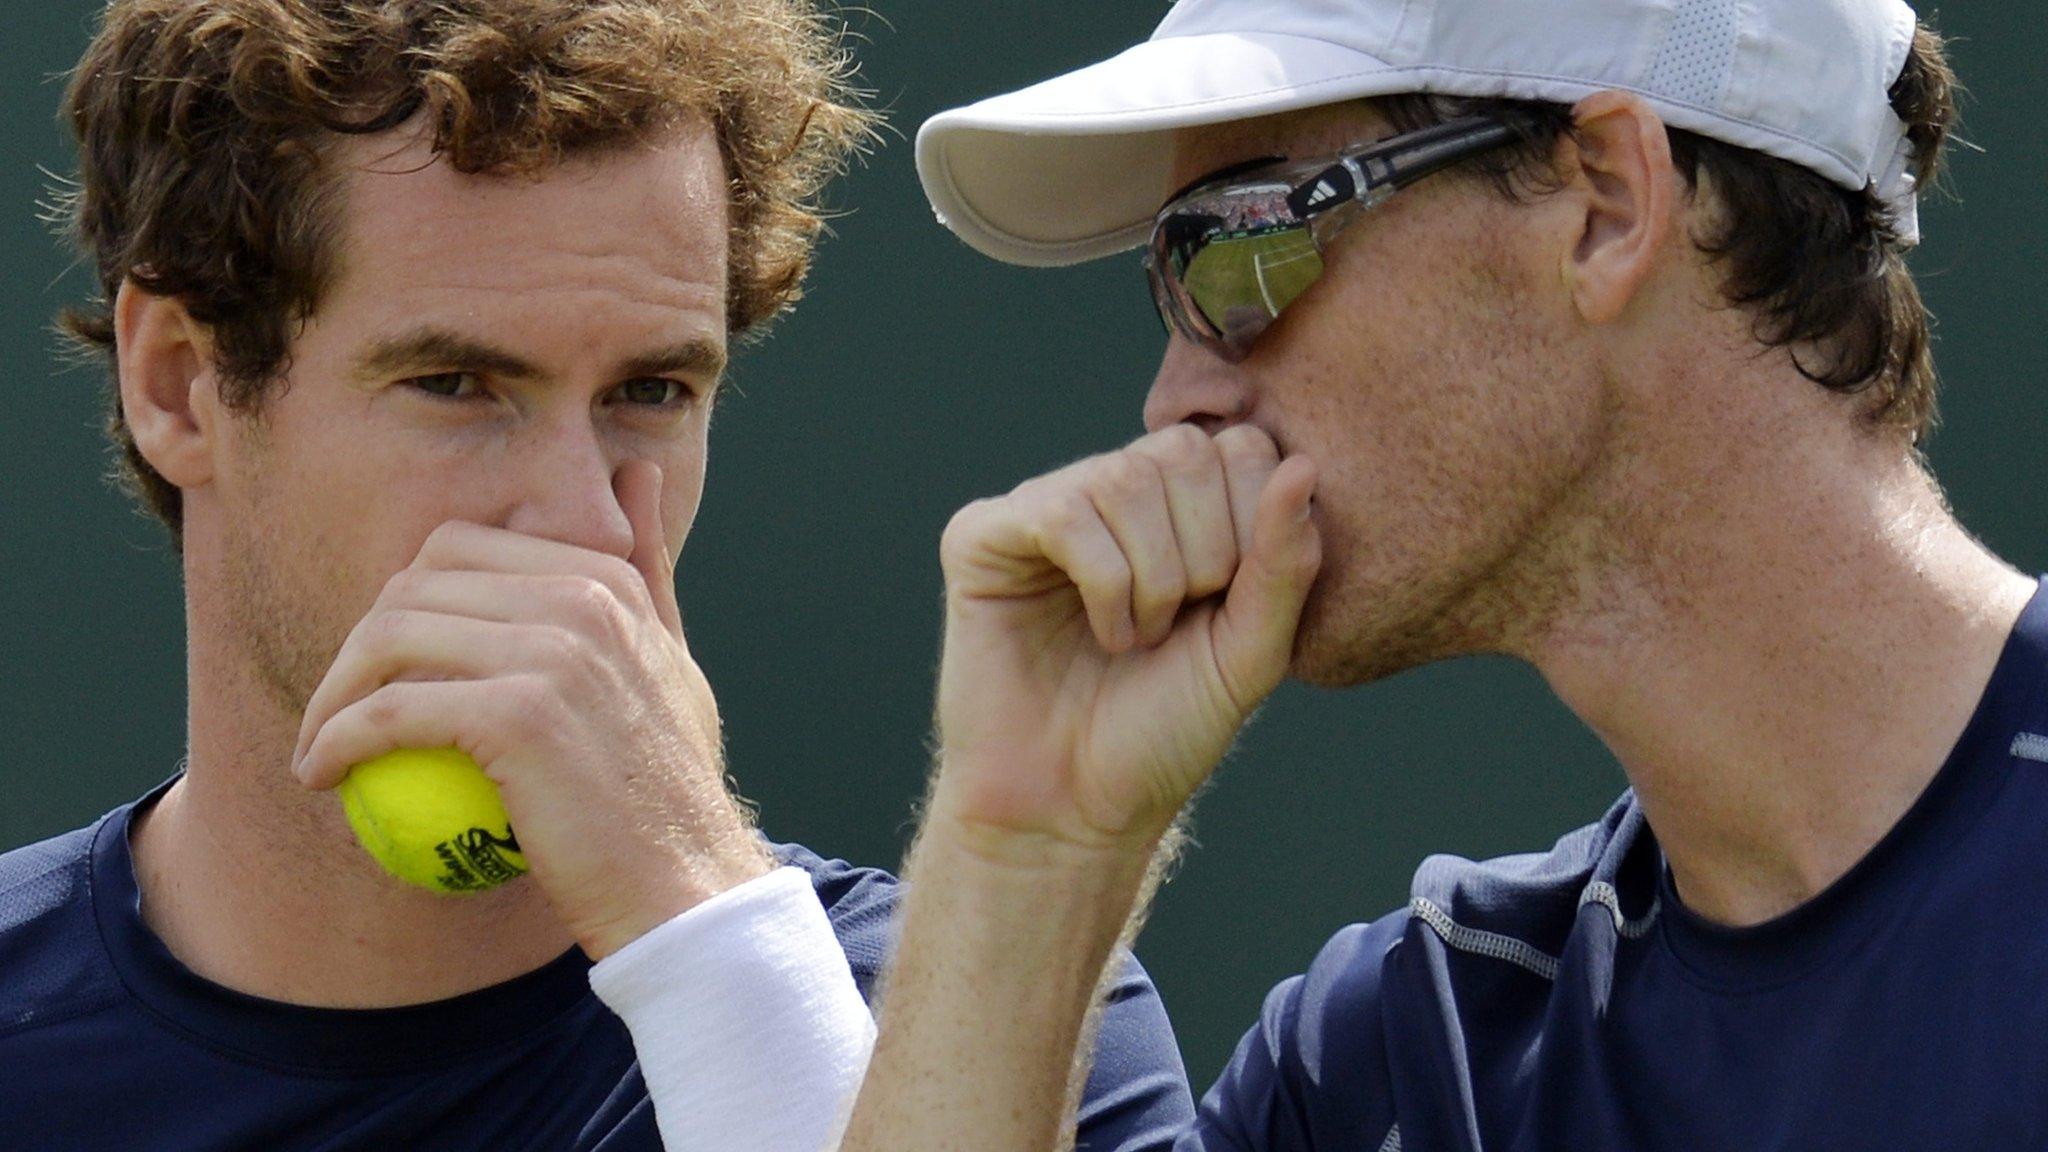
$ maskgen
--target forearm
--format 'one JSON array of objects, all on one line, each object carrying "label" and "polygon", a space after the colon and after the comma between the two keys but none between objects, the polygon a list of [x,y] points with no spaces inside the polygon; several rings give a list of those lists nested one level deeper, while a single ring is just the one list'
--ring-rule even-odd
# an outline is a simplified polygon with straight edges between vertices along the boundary
[{"label": "forearm", "polygon": [[1144,893],[1159,838],[1222,757],[1251,711],[1282,680],[1321,551],[1310,508],[1316,471],[1305,458],[1282,460],[1272,439],[1244,424],[1211,437],[1185,424],[1023,484],[1007,496],[968,505],[949,523],[939,549],[947,580],[947,625],[936,708],[944,762],[909,871],[905,923],[893,972],[882,993],[882,1032],[842,1152],[1050,1152],[1068,1125],[1070,1076],[1105,964]]},{"label": "forearm", "polygon": [[882,1033],[841,1152],[942,1152],[1046,1152],[1063,1146],[1072,1113],[1071,1076],[1103,970],[1147,885],[1149,851],[1089,851],[983,833],[936,815],[928,821],[909,867],[904,930],[882,1000]]}]

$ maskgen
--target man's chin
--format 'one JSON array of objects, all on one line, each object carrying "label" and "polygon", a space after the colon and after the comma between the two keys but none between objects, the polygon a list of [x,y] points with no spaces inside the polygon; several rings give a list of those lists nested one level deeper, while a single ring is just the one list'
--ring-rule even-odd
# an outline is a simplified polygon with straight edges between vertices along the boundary
[{"label": "man's chin", "polygon": [[341,642],[330,640],[313,641],[302,630],[276,626],[274,622],[269,626],[252,629],[246,638],[250,664],[266,696],[281,714],[301,718],[339,653]]},{"label": "man's chin", "polygon": [[1321,644],[1314,636],[1297,636],[1297,645],[1289,667],[1290,678],[1316,688],[1327,689],[1351,688],[1378,681],[1433,661],[1438,658],[1384,647],[1353,647],[1349,644]]},{"label": "man's chin", "polygon": [[1438,610],[1422,610],[1394,595],[1364,597],[1370,607],[1357,606],[1358,594],[1342,597],[1329,594],[1326,585],[1319,584],[1306,604],[1288,669],[1290,678],[1318,688],[1337,689],[1369,684],[1415,668],[1477,650],[1459,643],[1444,613]]}]

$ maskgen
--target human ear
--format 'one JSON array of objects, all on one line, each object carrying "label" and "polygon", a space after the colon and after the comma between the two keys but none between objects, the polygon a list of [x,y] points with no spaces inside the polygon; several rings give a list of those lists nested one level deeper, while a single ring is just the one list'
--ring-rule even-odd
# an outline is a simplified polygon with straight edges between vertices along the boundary
[{"label": "human ear", "polygon": [[182,490],[203,486],[213,477],[213,442],[218,402],[209,331],[191,317],[181,300],[151,292],[130,278],[119,288],[114,307],[119,395],[125,422],[141,456],[168,481]]},{"label": "human ear", "polygon": [[1567,144],[1576,151],[1576,173],[1571,182],[1584,208],[1578,242],[1566,255],[1563,273],[1577,310],[1589,324],[1609,324],[1623,315],[1655,268],[1671,236],[1679,183],[1664,122],[1641,98],[1629,93],[1608,90],[1585,99],[1574,108],[1575,129]]}]

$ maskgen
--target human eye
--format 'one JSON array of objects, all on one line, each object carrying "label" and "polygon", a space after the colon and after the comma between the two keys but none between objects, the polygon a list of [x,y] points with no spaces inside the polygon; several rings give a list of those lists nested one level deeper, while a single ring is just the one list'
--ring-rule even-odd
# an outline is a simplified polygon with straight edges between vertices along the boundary
[{"label": "human eye", "polygon": [[481,383],[476,373],[460,371],[449,371],[411,377],[401,382],[407,387],[438,397],[449,399],[461,399],[476,395],[481,391]]},{"label": "human eye", "polygon": [[620,398],[631,404],[654,406],[663,405],[679,398],[686,391],[678,381],[665,378],[646,377],[628,381],[619,388]]},{"label": "human eye", "polygon": [[686,407],[702,399],[708,399],[713,392],[714,388],[705,388],[700,391],[685,381],[667,377],[642,377],[626,381],[616,389],[615,396],[618,401],[630,406],[651,408]]}]

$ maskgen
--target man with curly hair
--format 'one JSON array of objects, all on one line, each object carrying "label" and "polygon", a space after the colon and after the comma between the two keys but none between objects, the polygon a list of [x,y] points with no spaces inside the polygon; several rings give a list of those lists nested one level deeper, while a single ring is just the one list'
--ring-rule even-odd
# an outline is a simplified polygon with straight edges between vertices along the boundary
[{"label": "man with curly hair", "polygon": [[[683,640],[673,569],[702,493],[709,419],[731,341],[755,333],[796,298],[818,229],[817,194],[871,129],[831,24],[805,0],[115,0],[75,75],[65,109],[82,147],[72,222],[105,296],[65,322],[115,368],[110,427],[136,489],[177,541],[189,608],[189,758],[172,780],[92,826],[0,858],[0,1144],[33,1149],[730,1149],[824,1143],[838,1097],[805,1068],[857,1069],[873,1033],[867,1009],[895,896],[889,876],[764,841],[726,787],[715,699]],[[356,847],[331,788],[356,764],[396,749],[453,747],[472,755],[499,787],[532,875],[460,898],[403,887]],[[1157,996],[1135,965],[1123,972],[1083,1111],[1092,1148],[1152,1149],[1193,1110]],[[774,1043],[807,1054],[781,1074],[750,1073]]]}]

